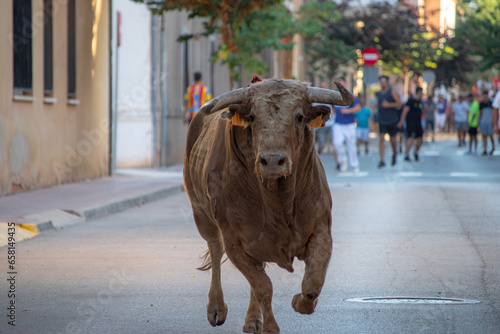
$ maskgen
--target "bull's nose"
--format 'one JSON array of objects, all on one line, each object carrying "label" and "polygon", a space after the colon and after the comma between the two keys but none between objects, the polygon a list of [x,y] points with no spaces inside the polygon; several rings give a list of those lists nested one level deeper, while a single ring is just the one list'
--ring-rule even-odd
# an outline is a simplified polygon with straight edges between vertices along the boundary
[{"label": "bull's nose", "polygon": [[269,153],[265,154],[261,154],[259,158],[260,165],[266,168],[273,168],[281,166],[284,166],[286,161],[286,157],[282,154],[276,153]]}]

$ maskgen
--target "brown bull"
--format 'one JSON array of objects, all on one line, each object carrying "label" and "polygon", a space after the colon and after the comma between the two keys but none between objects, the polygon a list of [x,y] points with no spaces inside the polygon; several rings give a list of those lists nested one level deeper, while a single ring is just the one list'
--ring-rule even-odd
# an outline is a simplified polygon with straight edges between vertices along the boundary
[{"label": "brown bull", "polygon": [[202,269],[213,268],[207,308],[208,321],[212,326],[223,325],[228,311],[221,286],[221,259],[224,252],[251,284],[251,296],[243,331],[249,333],[280,333],[272,311],[273,286],[265,271],[265,262],[273,262],[292,273],[294,257],[306,262],[305,273],[302,284],[302,292],[293,297],[292,308],[305,315],[313,312],[323,285],[332,250],[331,225],[331,196],[323,167],[314,146],[313,124],[329,120],[330,108],[321,105],[312,107],[313,102],[349,106],[354,100],[352,94],[336,81],[339,92],[309,87],[305,84],[289,80],[271,79],[223,94],[207,103],[193,120],[189,128],[184,165],[185,188],[192,205],[195,223],[202,237],[207,241],[209,254]]}]

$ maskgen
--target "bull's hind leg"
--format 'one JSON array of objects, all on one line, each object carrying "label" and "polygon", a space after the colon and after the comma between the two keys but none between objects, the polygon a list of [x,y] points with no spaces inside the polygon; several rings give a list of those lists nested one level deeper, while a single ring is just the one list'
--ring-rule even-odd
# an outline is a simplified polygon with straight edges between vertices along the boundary
[{"label": "bull's hind leg", "polygon": [[[227,306],[224,302],[224,298],[221,283],[221,261],[224,251],[218,228],[209,218],[202,214],[199,213],[194,215],[194,217],[196,224],[201,236],[207,241],[211,265],[212,275],[210,287],[208,295],[209,300],[207,304],[207,316],[209,323],[213,326],[220,326],[225,322],[228,310]],[[206,269],[205,266],[201,268],[203,271],[211,267],[207,264]]]},{"label": "bull's hind leg", "polygon": [[[257,262],[244,252],[241,244],[233,245],[226,245],[226,253],[231,261],[245,277],[248,281],[251,287],[252,294],[256,301],[259,305],[263,315],[263,319],[262,332],[259,332],[258,323],[257,321],[253,321],[256,327],[254,333],[259,333],[276,334],[280,332],[279,326],[276,322],[272,309],[272,299],[273,291],[272,282],[265,272],[263,262]],[[249,310],[245,324],[244,331],[248,323],[248,330],[252,325],[252,321],[248,321],[256,314],[256,307],[251,298]],[[248,316],[250,312],[250,319]]]},{"label": "bull's hind leg", "polygon": [[317,231],[310,239],[307,246],[305,261],[305,272],[302,283],[302,293],[294,295],[292,302],[292,306],[296,312],[303,314],[309,314],[313,313],[317,303],[317,299],[322,289],[325,279],[328,265],[330,260],[332,249],[332,239],[330,234],[325,226],[325,231]]},{"label": "bull's hind leg", "polygon": [[252,289],[250,301],[245,320],[245,323],[243,327],[243,333],[259,333],[262,329],[262,313],[260,305],[254,294]]}]

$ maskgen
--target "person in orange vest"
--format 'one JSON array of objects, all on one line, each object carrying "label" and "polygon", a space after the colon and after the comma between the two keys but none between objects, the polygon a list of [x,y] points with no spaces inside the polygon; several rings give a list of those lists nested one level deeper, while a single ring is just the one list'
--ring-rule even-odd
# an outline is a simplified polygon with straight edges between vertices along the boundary
[{"label": "person in orange vest", "polygon": [[202,72],[194,72],[194,84],[188,87],[184,96],[185,102],[185,107],[183,115],[183,123],[189,125],[192,120],[196,114],[206,102],[212,99],[212,96],[209,88],[203,85],[202,84]]}]

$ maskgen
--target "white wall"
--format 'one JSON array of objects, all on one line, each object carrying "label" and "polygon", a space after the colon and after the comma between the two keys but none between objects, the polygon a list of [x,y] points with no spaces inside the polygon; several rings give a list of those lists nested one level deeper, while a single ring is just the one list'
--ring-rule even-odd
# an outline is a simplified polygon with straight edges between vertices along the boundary
[{"label": "white wall", "polygon": [[130,0],[113,0],[113,54],[112,58],[113,70],[113,100],[116,95],[116,33],[117,11],[121,12],[121,45],[118,49],[118,117],[116,146],[117,160],[117,167],[146,167],[152,165],[152,129],[151,106],[151,14],[146,5],[134,3]]}]

